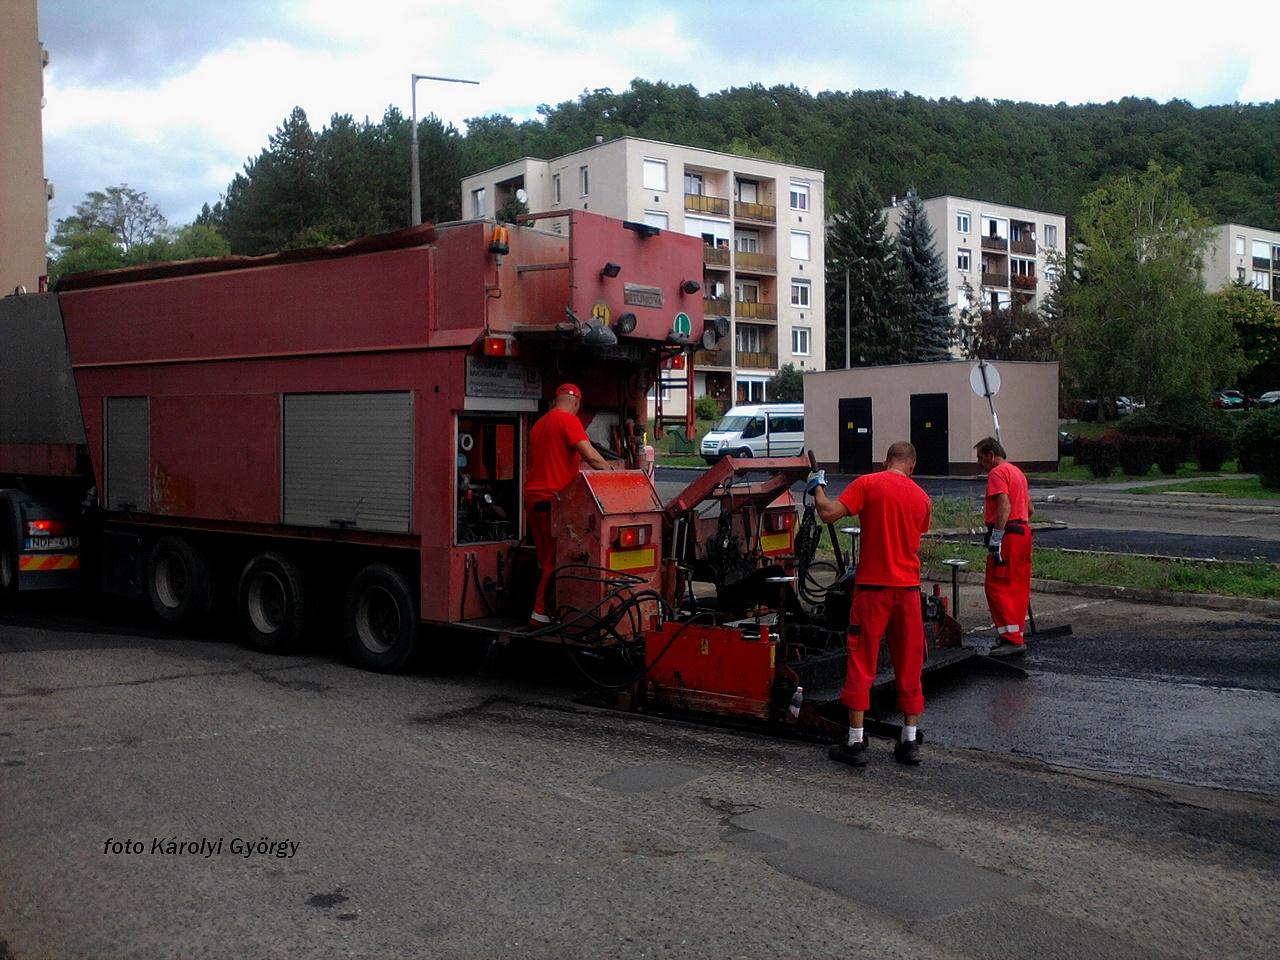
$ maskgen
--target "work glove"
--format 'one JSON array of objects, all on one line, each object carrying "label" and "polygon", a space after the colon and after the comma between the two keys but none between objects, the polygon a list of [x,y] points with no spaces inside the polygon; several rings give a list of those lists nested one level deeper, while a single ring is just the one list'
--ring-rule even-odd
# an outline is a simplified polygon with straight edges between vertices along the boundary
[{"label": "work glove", "polygon": [[826,486],[825,471],[820,469],[812,472],[808,475],[805,489],[806,493],[812,494],[817,488]]},{"label": "work glove", "polygon": [[989,554],[998,566],[1003,566],[1004,562],[1001,557],[1000,549],[1004,534],[1004,530],[993,529],[990,531],[987,549]]}]

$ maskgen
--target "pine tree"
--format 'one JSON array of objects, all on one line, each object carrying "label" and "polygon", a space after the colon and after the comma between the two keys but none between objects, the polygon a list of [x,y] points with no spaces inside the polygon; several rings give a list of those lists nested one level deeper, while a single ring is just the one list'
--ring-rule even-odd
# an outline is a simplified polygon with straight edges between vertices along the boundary
[{"label": "pine tree", "polygon": [[826,244],[827,338],[827,368],[832,369],[845,368],[846,297],[850,333],[849,366],[893,364],[910,358],[906,351],[905,302],[902,297],[895,243],[887,234],[886,220],[869,181],[864,176],[854,184],[844,207],[832,216]]},{"label": "pine tree", "polygon": [[903,215],[899,222],[897,235],[899,254],[907,287],[911,358],[918,363],[948,359],[951,321],[946,269],[934,245],[934,235],[920,198],[913,190],[907,195]]}]

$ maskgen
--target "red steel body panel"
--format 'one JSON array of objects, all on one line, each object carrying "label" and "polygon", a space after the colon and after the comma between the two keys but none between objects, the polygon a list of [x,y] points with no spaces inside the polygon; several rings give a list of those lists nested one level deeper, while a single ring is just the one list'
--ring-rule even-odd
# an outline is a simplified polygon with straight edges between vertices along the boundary
[{"label": "red steel body panel", "polygon": [[647,662],[650,666],[647,677],[651,684],[650,693],[660,702],[691,709],[713,710],[768,719],[777,667],[777,642],[767,638],[767,628],[759,639],[747,637],[738,628],[695,624],[666,623],[659,629],[646,633]]}]

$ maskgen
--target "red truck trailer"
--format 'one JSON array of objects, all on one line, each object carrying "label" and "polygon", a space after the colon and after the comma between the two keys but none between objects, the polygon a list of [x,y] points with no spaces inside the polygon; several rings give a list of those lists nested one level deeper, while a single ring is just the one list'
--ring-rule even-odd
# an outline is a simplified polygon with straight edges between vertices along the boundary
[{"label": "red truck trailer", "polygon": [[703,323],[701,240],[578,211],[557,215],[560,231],[474,222],[422,227],[330,248],[146,266],[65,277],[56,293],[3,298],[0,317],[0,596],[33,589],[85,587],[147,600],[157,617],[171,624],[199,622],[216,607],[233,607],[246,643],[280,653],[302,646],[326,612],[341,613],[350,655],[365,668],[391,671],[405,666],[429,627],[432,640],[463,630],[501,639],[524,635],[538,573],[520,514],[527,429],[563,379],[580,385],[587,433],[618,469],[580,474],[555,503],[557,625],[540,632],[560,643],[621,651],[637,665],[634,693],[687,706],[768,719],[782,715],[807,669],[812,690],[843,678],[843,612],[807,609],[795,592],[798,509],[788,490],[810,467],[802,458],[721,462],[665,506],[646,471],[646,396],[664,362],[716,337]]}]

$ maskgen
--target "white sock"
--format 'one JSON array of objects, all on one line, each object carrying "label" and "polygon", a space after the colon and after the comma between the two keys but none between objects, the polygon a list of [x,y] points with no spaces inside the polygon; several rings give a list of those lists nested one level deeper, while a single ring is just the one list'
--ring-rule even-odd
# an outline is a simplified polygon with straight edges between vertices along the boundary
[{"label": "white sock", "polygon": [[848,745],[851,746],[863,740],[863,728],[849,728]]},{"label": "white sock", "polygon": [[904,725],[902,729],[901,740],[908,743],[916,741],[917,727]]}]

